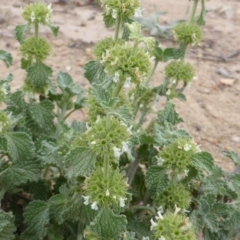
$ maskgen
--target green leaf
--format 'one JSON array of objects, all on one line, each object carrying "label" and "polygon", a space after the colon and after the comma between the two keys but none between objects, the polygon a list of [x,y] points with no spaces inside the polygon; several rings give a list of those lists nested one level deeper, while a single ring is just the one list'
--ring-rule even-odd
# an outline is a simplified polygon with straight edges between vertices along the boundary
[{"label": "green leaf", "polygon": [[111,113],[117,117],[126,124],[129,125],[131,125],[133,121],[133,114],[130,108],[126,105],[123,105],[118,108],[111,110],[110,109],[110,113]]},{"label": "green leaf", "polygon": [[195,154],[192,160],[192,165],[199,171],[206,171],[207,173],[211,173],[213,169],[214,165],[214,160],[211,154],[207,152],[200,152]]},{"label": "green leaf", "polygon": [[58,36],[59,28],[60,27],[50,24],[48,24],[48,26],[51,30],[55,37],[57,37]]},{"label": "green leaf", "polygon": [[84,67],[85,72],[84,75],[89,81],[91,84],[94,83],[101,83],[109,78],[109,76],[104,72],[104,68],[102,64],[98,61],[89,61]]},{"label": "green leaf", "polygon": [[6,65],[8,67],[12,65],[12,55],[9,53],[3,50],[0,50],[0,58]]},{"label": "green leaf", "polygon": [[89,148],[85,147],[77,147],[73,149],[66,155],[64,161],[66,169],[66,175],[69,179],[78,177],[79,176],[83,176],[83,177],[87,176],[94,170],[96,158],[94,151]]},{"label": "green leaf", "polygon": [[32,62],[32,60],[30,59],[21,58],[21,68],[26,70],[31,66]]},{"label": "green leaf", "polygon": [[58,224],[62,224],[66,219],[64,219],[62,218],[62,214],[63,212],[68,210],[68,196],[66,196],[62,194],[57,194],[53,196],[49,199],[50,209],[50,214],[51,218],[53,218]]},{"label": "green leaf", "polygon": [[44,166],[45,165],[50,165],[55,166],[60,168],[61,166],[60,160],[60,156],[58,155],[59,147],[54,144],[50,142],[48,142],[44,140],[42,143],[42,146],[40,150],[39,149],[39,154],[38,158]]},{"label": "green leaf", "polygon": [[19,25],[15,27],[15,36],[18,41],[19,41],[22,45],[26,37],[26,34],[30,31],[31,27],[29,24],[24,24],[26,25]]},{"label": "green leaf", "polygon": [[39,180],[41,172],[40,165],[40,163],[34,159],[27,161],[23,161],[14,163],[9,167],[5,170],[1,177],[4,188],[9,189],[14,187],[15,186],[19,186],[28,182],[35,182]]},{"label": "green leaf", "polygon": [[145,239],[142,237],[150,237],[150,233],[148,227],[142,222],[138,220],[140,219],[136,219],[132,218],[127,220],[129,221],[128,222],[127,227],[128,231],[131,231],[135,233],[138,238],[136,239]]},{"label": "green leaf", "polygon": [[179,59],[184,57],[185,53],[185,49],[181,48],[166,48],[163,52],[163,61],[166,62],[171,59]]},{"label": "green leaf", "polygon": [[114,26],[116,21],[112,16],[111,14],[103,14],[103,19],[106,27],[109,28]]},{"label": "green leaf", "polygon": [[0,239],[3,240],[11,240],[15,239],[15,237],[14,233],[16,230],[16,228],[14,224],[14,217],[12,213],[10,212],[8,212],[8,213],[1,210],[0,211]]},{"label": "green leaf", "polygon": [[165,169],[164,169],[159,166],[150,166],[146,174],[146,185],[150,193],[154,196],[161,194],[165,189],[168,185],[169,181],[168,176],[165,171]]},{"label": "green leaf", "polygon": [[66,91],[74,95],[83,95],[84,91],[81,87],[73,82],[72,78],[68,73],[60,72],[58,74],[57,81],[61,90],[64,91]]},{"label": "green leaf", "polygon": [[12,161],[22,161],[24,160],[33,158],[34,154],[34,146],[31,138],[28,134],[21,132],[10,132],[6,134],[7,143],[7,147],[8,153],[11,158]]},{"label": "green leaf", "polygon": [[90,223],[90,230],[96,235],[97,239],[112,239],[117,240],[121,239],[121,236],[124,231],[125,233],[127,221],[124,215],[118,215],[114,214],[112,210],[108,208],[102,208],[96,217],[93,222]]},{"label": "green leaf", "polygon": [[240,164],[240,157],[236,152],[232,151],[224,151],[224,153],[223,151],[224,155],[233,161],[235,165],[236,165]]},{"label": "green leaf", "polygon": [[1,137],[0,135],[0,153],[2,154],[6,154],[7,152],[7,139],[5,137]]},{"label": "green leaf", "polygon": [[31,116],[34,121],[40,128],[45,130],[46,132],[53,131],[54,127],[53,123],[54,115],[53,113],[54,105],[50,100],[44,100],[39,103],[35,102],[30,106],[30,110]]},{"label": "green leaf", "polygon": [[155,46],[154,50],[154,54],[155,58],[159,61],[162,61],[163,59],[163,49],[156,45]]},{"label": "green leaf", "polygon": [[175,125],[181,122],[183,122],[182,118],[180,118],[178,113],[177,113],[175,109],[175,105],[172,102],[168,101],[165,106],[163,110],[158,112],[158,120],[159,124],[164,124],[165,121],[169,122],[173,125]]},{"label": "green leaf", "polygon": [[31,83],[31,84],[37,88],[42,88],[46,87],[49,81],[49,79],[52,75],[52,69],[43,63],[41,62],[36,62],[27,69],[27,76]]},{"label": "green leaf", "polygon": [[240,195],[240,174],[235,174],[231,176],[231,184],[233,185],[233,189],[238,195],[239,197]]},{"label": "green leaf", "polygon": [[41,200],[46,201],[51,197],[52,193],[51,189],[52,187],[50,182],[41,179],[37,182],[32,182],[27,185],[27,192],[28,192],[33,195],[34,200]]},{"label": "green leaf", "polygon": [[27,228],[22,235],[24,240],[42,240],[46,237],[47,233],[47,226],[49,222],[49,208],[50,208],[49,204],[43,201],[37,200],[30,202],[28,206],[25,208],[24,215],[24,222],[27,226]]}]

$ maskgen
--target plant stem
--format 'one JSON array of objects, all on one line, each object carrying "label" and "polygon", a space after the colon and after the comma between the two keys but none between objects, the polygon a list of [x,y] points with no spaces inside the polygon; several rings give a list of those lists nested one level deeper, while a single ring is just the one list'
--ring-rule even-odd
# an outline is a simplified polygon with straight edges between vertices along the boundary
[{"label": "plant stem", "polygon": [[142,112],[141,116],[139,120],[139,124],[138,122],[137,127],[138,129],[142,124],[146,115],[148,111],[148,107],[145,106],[144,110]]},{"label": "plant stem", "polygon": [[118,96],[120,91],[121,91],[123,84],[121,80],[120,78],[113,92],[113,97],[117,97]]},{"label": "plant stem", "polygon": [[194,0],[194,1],[191,14],[190,19],[190,23],[192,23],[195,15],[198,3],[199,0]]},{"label": "plant stem", "polygon": [[156,69],[159,62],[156,58],[154,64],[154,65],[150,73],[145,82],[145,85],[148,85],[150,80],[152,77]]},{"label": "plant stem", "polygon": [[81,221],[80,220],[78,224],[78,228],[77,239],[75,240],[82,240],[83,238],[83,234],[82,236],[83,230],[83,226]]},{"label": "plant stem", "polygon": [[39,30],[38,29],[39,25],[36,21],[35,26],[35,38],[38,39],[38,34]]},{"label": "plant stem", "polygon": [[69,113],[68,112],[64,118],[65,121],[75,110],[76,112],[76,109],[71,110]]},{"label": "plant stem", "polygon": [[115,32],[115,41],[119,40],[118,39],[119,31],[120,31],[121,21],[121,17],[118,17],[117,20]]},{"label": "plant stem", "polygon": [[132,163],[131,162],[127,175],[128,183],[130,186],[134,178],[136,171],[138,167],[139,161],[140,163],[140,159],[137,155],[135,159]]}]

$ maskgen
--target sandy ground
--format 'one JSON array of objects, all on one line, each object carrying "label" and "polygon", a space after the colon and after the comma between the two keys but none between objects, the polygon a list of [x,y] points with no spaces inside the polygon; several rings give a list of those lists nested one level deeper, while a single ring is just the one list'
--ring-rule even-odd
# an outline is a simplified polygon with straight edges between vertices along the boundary
[{"label": "sandy ground", "polygon": [[[176,100],[177,110],[185,121],[180,127],[184,127],[193,137],[196,142],[201,145],[202,149],[211,152],[215,159],[225,170],[230,171],[233,166],[221,153],[226,150],[234,150],[240,153],[240,33],[240,0],[212,0],[206,4],[210,11],[207,15],[204,31],[204,41],[199,48],[188,49],[187,58],[195,67],[197,72],[197,78],[186,91],[187,103],[182,103]],[[59,71],[69,71],[75,81],[80,83],[83,88],[88,88],[88,82],[83,76],[83,67],[85,63],[93,58],[91,53],[94,43],[102,38],[113,34],[113,30],[108,30],[104,27],[101,10],[98,6],[89,4],[83,0],[68,0],[68,4],[58,4],[56,0],[46,0],[47,4],[52,2],[54,14],[53,23],[60,26],[60,33],[58,38],[54,38],[47,29],[41,28],[41,34],[51,41],[53,48],[53,53],[47,62],[54,70],[54,76]],[[28,0],[9,0],[0,5],[0,48],[8,51],[12,54],[14,59],[13,66],[8,69],[0,62],[1,78],[12,72],[14,75],[14,81],[11,88],[15,90],[21,86],[26,73],[20,69],[20,59],[19,44],[14,37],[14,25],[25,23],[21,17],[22,7],[32,1]],[[179,1],[173,0],[142,0],[142,6],[145,10],[143,16],[148,17],[155,12],[154,7],[161,12],[167,12],[167,14],[161,17],[160,21],[165,24],[175,20],[184,19],[190,2],[186,0]],[[160,64],[153,78],[153,84],[163,82],[163,65]],[[163,39],[161,43],[166,46],[174,46],[174,43]],[[82,117],[80,112],[73,117],[77,119]]]}]

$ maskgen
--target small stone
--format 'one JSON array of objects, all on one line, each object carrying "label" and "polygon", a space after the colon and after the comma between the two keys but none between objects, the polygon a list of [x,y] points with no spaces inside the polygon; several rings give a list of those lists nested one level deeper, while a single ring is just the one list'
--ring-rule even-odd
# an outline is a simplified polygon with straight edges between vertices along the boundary
[{"label": "small stone", "polygon": [[60,39],[55,40],[53,41],[53,45],[56,47],[60,47],[64,45],[64,41]]},{"label": "small stone", "polygon": [[238,136],[232,136],[232,141],[236,142],[240,142],[240,137]]},{"label": "small stone", "polygon": [[222,78],[221,80],[220,78],[220,83],[224,85],[232,86],[234,84],[235,80],[235,79],[226,78]]}]

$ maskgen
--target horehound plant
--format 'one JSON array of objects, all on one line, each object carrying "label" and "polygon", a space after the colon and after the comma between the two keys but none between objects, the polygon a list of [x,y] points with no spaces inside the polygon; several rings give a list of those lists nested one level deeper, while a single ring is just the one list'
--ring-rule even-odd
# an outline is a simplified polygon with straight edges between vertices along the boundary
[{"label": "horehound plant", "polygon": [[[185,59],[186,48],[190,45],[199,45],[203,39],[201,27],[204,23],[205,9],[205,1],[192,0],[192,9],[189,20],[178,24],[173,30],[174,39],[180,44],[178,48],[163,48],[153,37],[145,37],[142,33],[140,25],[132,20],[132,16],[141,16],[142,10],[138,0],[102,0],[103,16],[106,27],[115,27],[115,34],[98,42],[93,50],[96,60],[85,64],[85,76],[91,84],[87,97],[79,85],[75,84],[68,73],[58,72],[56,80],[52,78],[53,70],[43,62],[53,50],[47,40],[39,36],[39,27],[49,27],[56,37],[59,29],[51,23],[52,8],[38,1],[25,7],[22,15],[26,23],[15,28],[16,38],[21,44],[21,67],[27,72],[23,86],[15,92],[11,92],[10,83],[13,78],[12,74],[0,80],[0,101],[2,109],[0,113],[0,195],[1,199],[0,222],[0,240],[18,239],[27,240],[135,240],[192,240],[200,238],[212,240],[239,239],[240,217],[239,197],[240,193],[240,175],[237,170],[228,174],[215,164],[211,154],[201,150],[186,131],[175,127],[183,121],[176,111],[172,99],[177,98],[185,102],[184,90],[195,76],[195,70]],[[159,62],[166,63],[163,80],[153,87],[151,83],[153,74]],[[86,122],[66,121],[72,112],[85,107],[88,113]],[[8,66],[12,63],[11,54],[1,50],[0,57]],[[240,165],[240,157],[234,152],[225,152],[236,165]],[[158,109],[158,99],[166,100],[163,108]],[[145,123],[145,119],[150,114],[155,116],[149,124]]]}]

